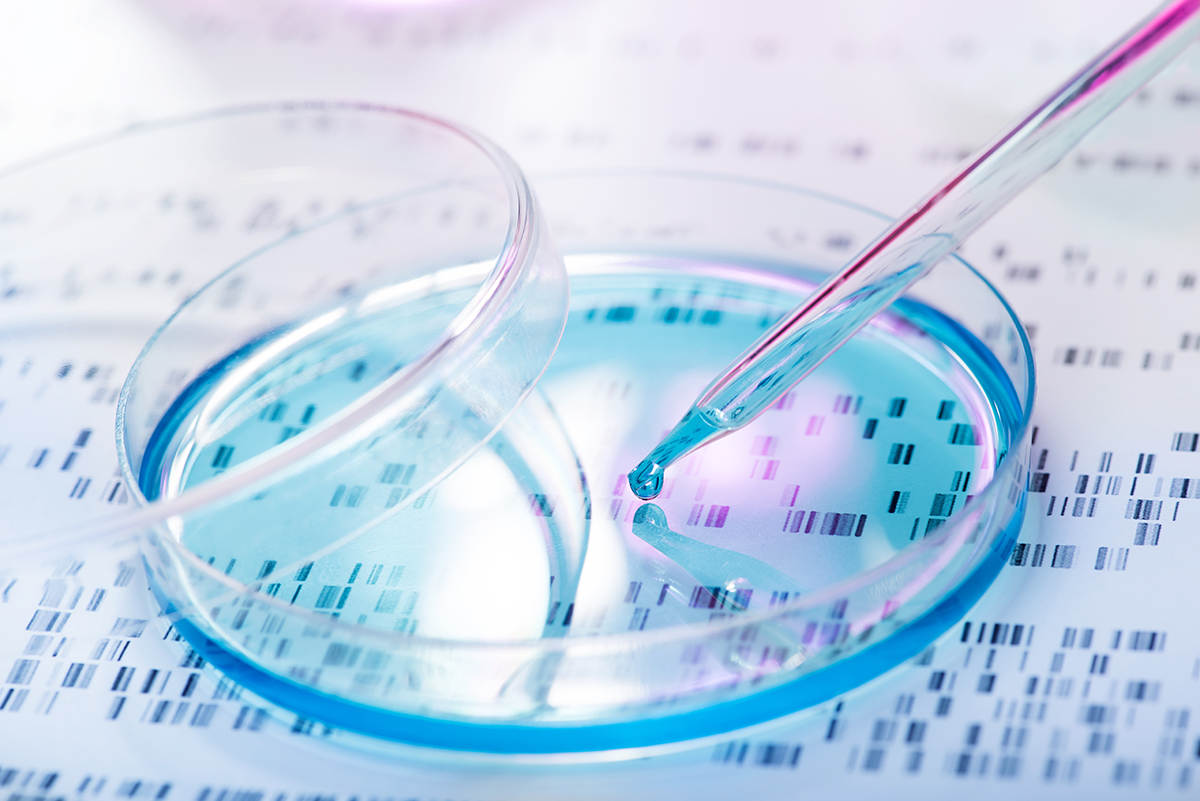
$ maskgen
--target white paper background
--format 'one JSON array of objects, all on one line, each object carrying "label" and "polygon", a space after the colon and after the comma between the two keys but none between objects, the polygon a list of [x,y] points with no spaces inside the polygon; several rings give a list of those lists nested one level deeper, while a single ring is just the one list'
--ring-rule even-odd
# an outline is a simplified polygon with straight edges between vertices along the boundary
[{"label": "white paper background", "polygon": [[[592,768],[460,767],[433,755],[383,760],[322,743],[319,731],[250,730],[243,702],[206,683],[191,702],[216,704],[210,726],[151,722],[159,700],[180,698],[179,650],[153,621],[118,663],[138,669],[121,721],[107,722],[118,662],[89,652],[119,618],[153,617],[141,579],[118,588],[114,562],[87,563],[81,580],[110,594],[95,615],[76,614],[63,632],[73,650],[46,662],[19,711],[0,710],[0,789],[17,797],[237,799],[792,798],[835,794],[848,798],[1195,796],[1200,777],[1200,625],[1193,611],[1200,596],[1200,500],[1184,499],[1157,547],[1135,547],[1122,496],[1089,520],[1046,513],[1051,495],[1060,506],[1106,451],[1129,486],[1139,454],[1154,453],[1165,507],[1172,477],[1200,477],[1200,454],[1170,452],[1173,433],[1200,431],[1200,350],[1181,345],[1200,334],[1200,50],[1195,49],[1098,129],[1055,170],[971,238],[963,251],[1005,293],[1032,333],[1040,370],[1035,455],[1046,449],[1047,493],[1033,494],[1022,541],[1075,545],[1080,555],[1071,570],[1010,566],[967,621],[1036,626],[1030,647],[1001,649],[986,670],[987,647],[959,644],[957,628],[938,645],[934,664],[905,666],[809,720],[772,729],[725,748]],[[320,98],[364,100],[421,109],[471,126],[499,142],[532,174],[566,168],[650,166],[718,171],[796,183],[896,214],[1019,112],[1151,8],[1142,2],[648,2],[513,0],[409,3],[266,0],[10,0],[0,6],[0,163],[134,122],[247,101]],[[30,637],[23,628],[45,576],[26,576],[0,602],[0,676],[6,676]],[[59,691],[70,656],[98,666],[88,690]],[[760,764],[767,743],[803,748],[796,767]],[[1126,571],[1092,569],[1100,546],[1131,549]],[[1167,633],[1166,646],[1150,652],[1128,648],[1134,631]],[[1095,631],[1091,648],[1063,647],[1066,629]],[[953,689],[929,691],[933,671],[944,671]],[[1094,704],[1114,710],[1102,725],[1087,722]],[[919,744],[905,741],[914,720],[928,724]],[[1105,350],[1121,350],[1119,367],[1099,366]],[[992,693],[976,690],[984,673],[998,676]],[[934,714],[941,696],[954,698],[949,715]],[[1098,656],[1110,657],[1104,674],[1092,672]],[[138,692],[153,667],[159,683]]]}]

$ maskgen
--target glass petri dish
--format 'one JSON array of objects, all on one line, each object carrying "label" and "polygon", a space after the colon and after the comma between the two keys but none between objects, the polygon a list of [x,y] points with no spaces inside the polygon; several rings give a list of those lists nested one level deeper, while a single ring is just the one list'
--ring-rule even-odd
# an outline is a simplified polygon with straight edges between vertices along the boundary
[{"label": "glass petri dish", "polygon": [[[582,494],[577,462],[545,403],[530,395],[560,337],[568,299],[565,273],[525,180],[504,153],[471,132],[421,114],[363,104],[299,103],[238,108],[131,128],[9,169],[0,178],[5,317],[0,326],[0,395],[7,410],[0,427],[7,451],[32,448],[36,458],[5,488],[0,539],[4,572],[28,576],[97,555],[132,562],[129,544],[137,536],[150,556],[162,536],[183,540],[254,495],[280,500],[316,472],[328,480],[387,451],[422,452],[420,470],[388,468],[395,488],[384,516],[395,514],[465,462],[488,480]],[[333,520],[304,519],[305,491],[281,503],[295,518],[268,531],[252,516],[237,519],[239,537],[282,537],[308,555],[365,525],[353,487]],[[531,550],[557,579],[542,595],[571,592],[586,540],[586,527],[566,512],[555,518],[552,549],[535,540]],[[216,456],[204,450],[209,441],[257,416],[292,426]],[[197,618],[202,580],[174,599],[152,580],[165,613]],[[543,516],[524,505],[503,518],[522,537],[544,534]],[[288,390],[307,383],[324,393],[318,405],[283,414]],[[172,467],[161,476],[192,475],[194,491],[148,479],[165,458]],[[186,565],[204,575],[218,570],[183,547]],[[390,348],[387,365],[375,364],[379,342]],[[320,539],[301,540],[305,523]]]},{"label": "glass petri dish", "polygon": [[[139,451],[128,454],[129,475],[149,498],[198,493],[238,472],[227,453],[277,460],[270,489],[251,486],[226,505],[202,508],[150,531],[146,553],[155,592],[193,649],[244,687],[294,715],[324,723],[349,742],[393,742],[448,751],[560,760],[655,753],[763,724],[834,698],[918,653],[956,621],[990,584],[1011,551],[1024,511],[1028,421],[1034,392],[1033,361],[1021,324],[992,286],[962,261],[948,260],[753,425],[692,456],[653,505],[635,502],[624,476],[714,373],[885,225],[883,216],[794,187],[663,172],[547,177],[536,184],[571,272],[571,305],[563,340],[538,387],[544,398],[455,472],[428,485],[411,478],[441,457],[405,415],[362,436],[331,431],[320,460],[292,459],[294,420],[327,396],[351,398],[355,360],[328,357],[340,348],[361,353],[363,375],[387,375],[402,348],[351,303],[333,326],[278,350],[243,380],[228,370],[167,396]],[[305,246],[306,234],[242,266],[271,273],[324,248]],[[211,348],[207,363],[223,365],[242,356],[228,344]],[[187,308],[145,352],[142,371],[186,314]],[[455,289],[446,283],[425,295],[433,312]],[[388,431],[406,457],[376,453]],[[462,408],[453,391],[441,424]],[[576,583],[567,567],[583,559]],[[328,524],[341,514],[356,525]]]}]

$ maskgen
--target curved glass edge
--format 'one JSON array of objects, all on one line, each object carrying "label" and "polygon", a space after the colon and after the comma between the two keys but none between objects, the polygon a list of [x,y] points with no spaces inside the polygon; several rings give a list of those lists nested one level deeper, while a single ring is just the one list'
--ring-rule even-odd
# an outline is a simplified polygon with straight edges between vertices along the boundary
[{"label": "curved glass edge", "polygon": [[[1001,529],[980,541],[973,540],[983,525],[958,542],[966,565],[943,565],[953,574],[969,566],[969,574],[951,589],[940,583],[934,590],[950,590],[915,619],[906,622],[855,652],[814,661],[813,669],[735,699],[716,698],[710,706],[654,717],[654,704],[642,707],[650,716],[616,722],[550,722],[532,725],[474,719],[466,721],[443,715],[440,719],[364,704],[250,668],[234,654],[212,641],[201,628],[187,621],[188,637],[197,649],[209,653],[214,664],[269,701],[325,723],[373,737],[433,748],[491,753],[530,754],[586,753],[647,748],[723,734],[760,724],[827,700],[880,674],[921,651],[956,620],[984,592],[1010,554],[1024,509],[1025,427],[1021,425],[990,488],[975,499],[974,510],[986,504],[982,517],[992,523],[997,515],[1004,521]],[[944,314],[912,301],[904,310],[911,315],[944,318]],[[1005,393],[1014,406],[1008,407],[1027,421],[1014,386]],[[962,516],[958,525],[974,526],[970,515]],[[588,647],[586,640],[561,645]],[[964,330],[962,337],[968,343],[975,338]],[[859,635],[864,640],[871,635],[870,627]],[[936,544],[931,540],[923,550],[928,551]],[[744,620],[731,625],[746,626]]]},{"label": "curved glass edge", "polygon": [[[606,724],[524,726],[435,719],[388,711],[319,692],[286,679],[249,668],[244,661],[215,642],[184,617],[175,622],[176,630],[213,666],[250,691],[298,715],[367,736],[441,750],[514,755],[537,755],[625,751],[699,740],[716,735],[725,735],[817,705],[859,686],[920,653],[963,616],[986,591],[1007,561],[1024,518],[1026,496],[1022,494],[1013,516],[989,547],[985,559],[951,594],[927,612],[879,642],[822,669],[752,695],[671,716]],[[165,612],[172,607],[154,582],[152,587]]]},{"label": "curved glass edge", "polygon": [[[546,241],[532,192],[514,162],[495,145],[467,130],[434,117],[397,108],[369,104],[312,102],[256,105],[238,107],[141,126],[136,125],[119,134],[101,138],[99,143],[130,135],[230,117],[279,112],[381,112],[434,127],[475,148],[497,169],[495,177],[504,188],[509,200],[509,218],[505,239],[488,274],[472,299],[429,350],[372,395],[381,402],[352,405],[345,412],[323,423],[309,438],[293,440],[287,447],[274,449],[274,458],[266,461],[272,470],[318,451],[359,424],[367,423],[400,393],[416,389],[434,373],[444,373],[470,366],[453,362],[471,361],[469,354],[462,353],[474,337],[493,335],[501,318],[512,312],[514,285],[560,284],[556,293],[551,285],[549,295],[562,295],[558,310],[549,297],[539,298],[542,303],[516,303],[525,306],[542,306],[542,313],[560,311],[559,336],[565,323],[567,287],[560,257]],[[327,220],[314,227],[290,234],[229,266],[193,295],[163,325],[138,356],[120,393],[117,410],[118,457],[131,487],[140,487],[138,469],[127,445],[127,412],[139,369],[160,336],[198,298],[233,273],[285,242],[328,224]],[[267,471],[259,469],[239,475],[236,471],[207,483],[205,503],[243,488],[246,482],[264,478]],[[509,412],[526,396],[545,368],[557,342],[556,338],[537,371]],[[558,263],[560,279],[545,281]],[[172,501],[184,507],[182,494]]]},{"label": "curved glass edge", "polygon": [[[1026,462],[1021,446],[1025,444],[1028,425],[1019,426],[1005,467],[1011,468],[1011,489],[1004,485],[1012,510],[1001,532],[991,541],[983,559],[960,584],[937,604],[884,639],[828,666],[745,697],[719,702],[705,708],[639,720],[604,723],[527,725],[432,718],[365,705],[247,668],[237,657],[210,641],[201,629],[187,623],[193,645],[212,654],[214,663],[266,699],[338,726],[372,736],[440,749],[498,753],[580,753],[650,747],[729,732],[774,719],[832,697],[875,676],[908,657],[915,655],[955,620],[984,592],[1008,557],[1025,506],[1023,470]],[[1022,335],[1020,349],[1028,359],[1029,381],[1021,389],[1009,388],[1010,397],[1017,401],[1027,425],[1033,391],[1031,352]],[[997,475],[992,488],[976,498],[970,508],[980,510],[986,496],[998,501],[1002,475]],[[1001,299],[997,292],[968,265],[959,262]],[[955,516],[962,523],[967,509]]]}]

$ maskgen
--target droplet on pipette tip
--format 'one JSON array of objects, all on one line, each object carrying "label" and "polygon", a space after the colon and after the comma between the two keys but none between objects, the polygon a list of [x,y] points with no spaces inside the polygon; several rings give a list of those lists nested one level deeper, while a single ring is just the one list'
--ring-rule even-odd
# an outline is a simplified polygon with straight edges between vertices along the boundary
[{"label": "droplet on pipette tip", "polygon": [[662,492],[665,472],[663,467],[647,458],[640,463],[628,476],[629,485],[634,494],[643,500],[651,500],[655,498]]}]

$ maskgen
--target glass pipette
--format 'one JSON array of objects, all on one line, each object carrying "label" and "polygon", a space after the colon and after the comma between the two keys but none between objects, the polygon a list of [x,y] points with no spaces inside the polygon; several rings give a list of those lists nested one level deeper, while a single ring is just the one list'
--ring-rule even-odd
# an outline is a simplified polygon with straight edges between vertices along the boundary
[{"label": "glass pipette", "polygon": [[1016,194],[1058,162],[1093,127],[1169,63],[1200,34],[1200,0],[1169,1],[1117,41],[1040,104],[966,161],[966,165],[936,188],[765,333],[709,384],[685,415],[628,477],[631,488],[641,499],[653,499],[662,491],[665,469],[689,453],[751,422],[892,302]]}]

